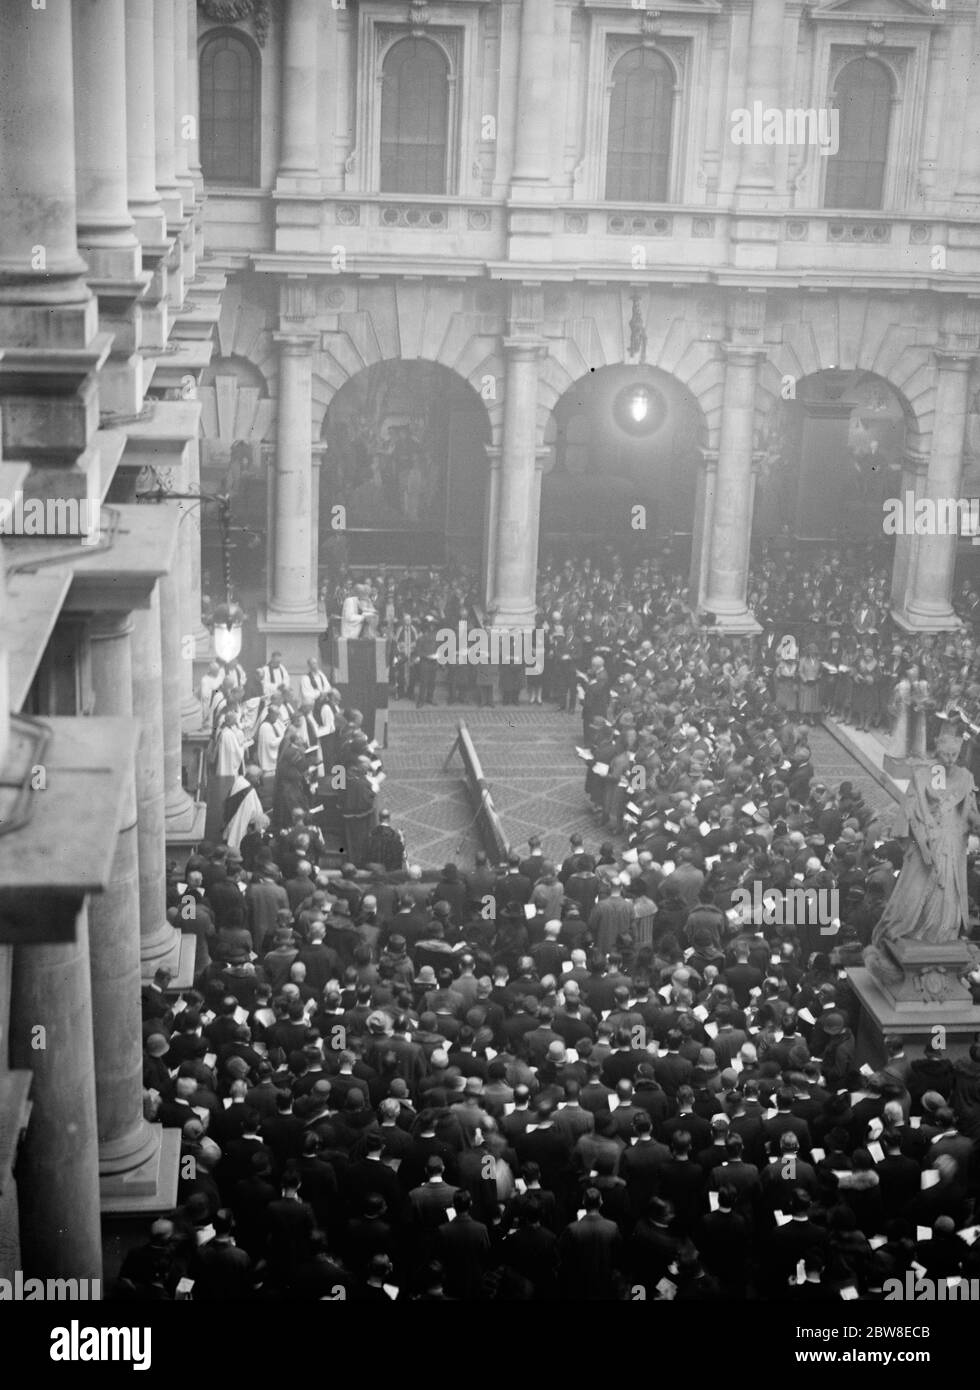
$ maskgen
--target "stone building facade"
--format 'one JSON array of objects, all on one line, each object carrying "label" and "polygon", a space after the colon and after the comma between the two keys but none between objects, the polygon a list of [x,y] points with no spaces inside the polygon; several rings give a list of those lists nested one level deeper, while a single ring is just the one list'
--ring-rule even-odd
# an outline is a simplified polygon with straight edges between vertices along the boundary
[{"label": "stone building facade", "polygon": [[[214,150],[204,150],[208,247],[228,279],[215,359],[202,384],[205,457],[225,458],[235,436],[251,446],[271,542],[265,628],[269,644],[302,646],[320,623],[315,572],[287,571],[295,534],[316,556],[339,492],[331,420],[346,387],[368,372],[434,362],[466,384],[483,428],[479,461],[462,468],[480,473],[468,530],[430,506],[429,532],[414,558],[437,556],[439,536],[481,560],[482,595],[504,625],[532,622],[539,535],[583,528],[602,493],[608,539],[630,534],[636,503],[661,507],[660,530],[682,535],[689,547],[692,601],[733,632],[753,630],[746,583],[750,536],[775,532],[881,541],[881,495],[955,496],[971,484],[979,422],[974,407],[980,226],[980,27],[969,0],[711,0],[617,4],[604,0],[426,0],[298,1],[281,8],[254,3],[231,25],[221,4],[201,4],[201,82],[214,109],[237,113],[240,154],[227,160],[216,115]],[[909,630],[948,627],[957,537],[901,537],[894,545],[893,611]],[[569,437],[585,432],[586,505],[555,510]],[[213,52],[236,51],[234,101],[215,84]],[[637,394],[651,430],[623,428],[622,411]],[[355,540],[372,526],[349,516]],[[371,438],[357,466],[371,467]]]}]

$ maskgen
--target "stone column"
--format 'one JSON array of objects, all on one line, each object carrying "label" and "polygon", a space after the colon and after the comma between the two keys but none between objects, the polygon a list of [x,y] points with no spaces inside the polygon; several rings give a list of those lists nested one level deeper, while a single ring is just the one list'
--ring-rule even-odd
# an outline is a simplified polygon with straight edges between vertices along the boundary
[{"label": "stone column", "polygon": [[[99,1168],[103,1197],[132,1189],[133,1176],[153,1159],[159,1148],[159,1133],[144,1120],[142,1105],[142,1035],[140,1009],[140,895],[135,771],[128,788],[111,880],[104,893],[93,897],[89,906],[91,983],[94,1019],[94,1046],[99,1148]],[[88,629],[88,646],[95,715],[133,717],[132,621],[131,614],[107,612],[92,620]]]},{"label": "stone column", "polygon": [[315,339],[311,337],[278,335],[280,366],[275,483],[275,510],[273,528],[274,556],[269,608],[270,614],[301,618],[315,616],[317,605],[315,577],[310,566],[312,547],[312,349]]},{"label": "stone column", "polygon": [[501,460],[502,450],[498,447],[487,447],[488,468],[484,508],[484,526],[482,556],[482,601],[486,607],[492,603],[496,587],[496,542],[499,508]]},{"label": "stone column", "polygon": [[166,224],[156,180],[154,41],[154,0],[127,0],[125,14],[126,70],[126,121],[128,189],[129,206],[141,242],[158,245],[164,241]]},{"label": "stone column", "polygon": [[[78,242],[93,273],[101,273],[100,260],[106,259],[109,272],[135,274],[139,267],[138,243],[127,201],[128,185],[124,0],[75,0],[72,6]],[[117,252],[112,258],[99,255],[104,251]]]},{"label": "stone column", "polygon": [[[26,495],[94,500],[99,489],[98,400],[91,376],[97,357],[90,349],[98,329],[97,304],[84,278],[87,268],[76,245],[76,200],[71,7],[67,0],[53,0],[42,10],[27,4],[0,5],[0,344],[31,350],[13,365],[0,359],[0,455],[32,466],[24,490]],[[50,448],[54,429],[59,449]]]},{"label": "stone column", "polygon": [[189,103],[190,82],[188,74],[188,21],[186,0],[174,0],[174,96],[175,118],[175,173],[182,200],[185,225],[182,234],[183,256],[183,274],[185,283],[194,277],[196,270],[196,194],[189,163],[190,139],[196,132],[196,116],[191,111]]},{"label": "stone column", "polygon": [[154,71],[156,183],[167,218],[168,226],[182,219],[183,205],[182,194],[177,180],[176,149],[175,24],[174,0],[154,0],[153,49]]},{"label": "stone column", "polygon": [[[164,793],[165,836],[168,843],[181,840],[192,834],[199,821],[199,808],[183,787],[182,772],[182,718],[189,718],[182,699],[185,674],[192,671],[192,653],[185,644],[177,573],[172,572],[161,579],[159,584],[160,602],[163,697]],[[195,699],[195,727],[200,727],[200,703]]]},{"label": "stone column", "polygon": [[276,334],[279,351],[279,392],[276,449],[272,491],[271,550],[269,560],[269,597],[266,610],[259,619],[259,630],[266,635],[267,651],[279,650],[289,671],[299,677],[304,671],[307,657],[317,651],[317,640],[326,623],[317,592],[317,568],[311,557],[316,553],[317,524],[312,433],[312,352],[317,340],[316,335]]},{"label": "stone column", "polygon": [[282,129],[278,184],[282,191],[316,191],[319,186],[318,119],[318,60],[319,0],[287,0],[283,44]]},{"label": "stone column", "polygon": [[689,574],[689,591],[695,602],[706,592],[715,496],[716,492],[717,452],[702,448],[702,466],[698,474],[695,504],[691,559]]},{"label": "stone column", "polygon": [[198,13],[197,0],[181,0],[186,8],[187,70],[187,111],[193,118],[193,129],[187,143],[187,159],[189,172],[194,185],[197,202],[202,202],[204,183],[202,167],[200,161],[200,139],[199,62],[198,39]]},{"label": "stone column", "polygon": [[[934,504],[934,514],[942,525],[950,507],[960,496],[964,441],[969,395],[969,381],[975,355],[969,351],[940,349],[935,352],[937,367],[934,425],[929,460],[922,496]],[[894,613],[897,622],[908,630],[934,631],[957,628],[962,624],[954,612],[951,603],[958,539],[957,534],[916,535],[903,609]]]},{"label": "stone column", "polygon": [[139,912],[143,979],[151,978],[155,970],[163,965],[177,971],[180,935],[166,919],[165,875],[164,714],[159,590],[155,586],[149,607],[135,611],[132,650],[134,713],[141,723],[136,776],[138,827],[139,886]]},{"label": "stone column", "polygon": [[541,475],[537,457],[537,425],[538,361],[545,347],[539,341],[508,338],[504,340],[506,363],[502,447],[497,518],[494,603],[496,626],[511,628],[533,627],[536,610],[535,594],[536,582],[535,565],[537,550],[536,520],[538,513]]},{"label": "stone column", "polygon": [[[762,355],[761,349],[729,344],[723,346],[727,357],[717,469],[713,480],[714,492],[708,506],[711,518],[706,594],[698,606],[715,614],[720,628],[734,632],[755,632],[760,630],[747,607],[747,585],[752,522],[754,413],[757,365]],[[707,478],[705,487],[711,487],[712,480]]]},{"label": "stone column", "polygon": [[515,153],[512,185],[524,197],[534,185],[547,186],[551,179],[553,150],[551,136],[552,120],[555,23],[554,0],[522,0],[517,99],[517,119]]},{"label": "stone column", "polygon": [[0,303],[42,304],[51,305],[92,300],[83,278],[86,267],[77,250],[71,7],[68,0],[51,0],[44,10],[34,10],[28,5],[0,5],[0,229]]},{"label": "stone column", "polygon": [[188,24],[186,0],[174,0],[174,102],[175,124],[175,171],[178,183],[183,190],[185,211],[189,211],[189,204],[193,204],[194,198],[189,161],[189,136],[191,129],[185,118],[192,113],[189,102],[188,51]]},{"label": "stone column", "polygon": [[972,47],[972,59],[967,68],[967,87],[963,109],[964,122],[960,153],[960,165],[955,196],[956,203],[969,205],[975,215],[980,208],[980,11],[978,11],[972,29],[969,41]]},{"label": "stone column", "polygon": [[26,1277],[102,1279],[102,1257],[95,1068],[87,911],[83,905],[77,919],[75,940],[71,943],[16,946],[11,997],[10,1051],[12,1067],[32,1071],[32,1113],[17,1165],[22,1267]]},{"label": "stone column", "polygon": [[126,65],[124,0],[81,0],[72,6],[75,89],[75,126],[78,244],[89,266],[92,285],[99,297],[100,328],[113,335],[112,352],[99,374],[99,401],[101,413],[131,416],[140,411],[144,395],[140,299],[147,286],[142,274],[141,250],[128,204]]},{"label": "stone column", "polygon": [[[752,6],[745,105],[751,115],[755,103],[760,103],[762,109],[783,107],[783,42],[786,0],[752,0]],[[770,206],[773,195],[779,192],[776,182],[776,154],[774,145],[746,144],[741,149],[739,174],[736,186],[736,196],[742,206]]]},{"label": "stone column", "polygon": [[[904,607],[910,576],[914,569],[914,557],[917,538],[912,534],[899,534],[895,536],[890,597],[893,610],[901,613]],[[904,507],[909,495],[912,495],[914,512],[914,501],[923,496],[929,461],[928,457],[908,450],[903,460],[900,485],[896,494],[902,501]]]}]

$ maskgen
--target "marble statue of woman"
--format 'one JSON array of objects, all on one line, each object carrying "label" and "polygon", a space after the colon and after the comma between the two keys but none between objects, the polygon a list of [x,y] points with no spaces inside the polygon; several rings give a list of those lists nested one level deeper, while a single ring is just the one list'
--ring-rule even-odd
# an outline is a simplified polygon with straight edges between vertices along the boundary
[{"label": "marble statue of woman", "polygon": [[967,841],[970,831],[980,827],[974,779],[969,770],[955,764],[961,747],[957,736],[945,733],[937,739],[935,758],[912,769],[907,792],[896,822],[895,836],[905,842],[904,862],[896,886],[873,933],[870,949],[874,953],[887,942],[903,939],[937,944],[953,942],[968,931]]}]

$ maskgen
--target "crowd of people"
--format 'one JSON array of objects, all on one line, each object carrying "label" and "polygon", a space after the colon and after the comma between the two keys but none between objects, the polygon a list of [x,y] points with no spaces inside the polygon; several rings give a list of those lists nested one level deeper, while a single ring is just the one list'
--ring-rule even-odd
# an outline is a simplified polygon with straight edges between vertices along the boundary
[{"label": "crowd of people", "polygon": [[[754,560],[748,581],[748,607],[763,630],[757,638],[709,639],[702,646],[739,672],[740,678],[762,680],[781,707],[811,724],[827,713],[861,729],[892,730],[910,706],[923,712],[923,738],[930,743],[947,717],[972,738],[980,735],[980,657],[974,629],[980,618],[980,595],[968,581],[961,585],[954,604],[964,626],[948,633],[913,635],[895,626],[888,601],[890,558],[869,557],[866,548],[813,548],[802,565],[798,550],[773,541]],[[464,566],[381,574],[358,581],[340,577],[326,598],[338,615],[357,588],[378,618],[378,631],[388,639],[393,696],[432,704],[443,690],[449,703],[517,703],[524,693],[530,705],[549,702],[574,712],[581,698],[579,673],[597,653],[613,668],[645,637],[654,642],[690,619],[690,597],[685,569],[668,554],[634,561],[602,548],[569,558],[546,557],[539,569],[536,626],[542,643],[543,669],[449,667],[443,687],[435,660],[437,630],[493,620],[478,607],[476,572]]]},{"label": "crowd of people", "polygon": [[[804,800],[799,832],[738,812],[717,862],[649,818],[634,851],[590,853],[576,835],[562,864],[546,862],[536,839],[497,870],[481,854],[466,873],[450,863],[432,885],[415,865],[400,874],[322,870],[317,835],[301,824],[254,850],[249,873],[222,846],[190,858],[174,904],[210,922],[207,965],[175,1004],[164,976],[143,992],[147,1113],[182,1134],[180,1203],[125,1260],[115,1294],[128,1297],[426,1299],[694,1299],[884,1297],[885,1282],[920,1272],[949,1279],[980,1274],[974,1215],[980,1123],[980,1044],[954,1062],[929,1034],[924,1045],[888,1036],[877,1068],[856,1064],[857,1004],[841,965],[868,933],[895,880],[895,844],[869,845],[868,814],[846,786],[831,798],[817,789]],[[771,907],[799,865],[810,882],[832,874],[844,889],[847,907],[829,935],[776,912],[734,913],[733,887],[764,882]]]},{"label": "crowd of people", "polygon": [[[860,1010],[845,968],[859,962],[896,882],[903,850],[852,783],[826,786],[812,767],[807,719],[820,713],[775,678],[784,623],[752,641],[725,641],[691,619],[681,582],[650,561],[631,568],[590,562],[542,566],[540,604],[555,641],[541,677],[548,696],[581,715],[586,789],[607,838],[593,853],[576,834],[560,864],[543,856],[540,836],[503,864],[445,865],[437,875],[405,863],[405,843],[383,816],[356,858],[337,869],[303,805],[238,841],[201,845],[170,886],[173,918],[198,937],[194,988],[176,998],[165,975],[143,993],[146,1113],[182,1135],[180,1203],[125,1260],[115,1293],[133,1298],[560,1299],[886,1299],[897,1280],[980,1276],[976,1199],[980,1193],[980,1042],[953,1059],[935,1033],[860,1039]],[[465,575],[428,579],[412,604],[443,622],[451,599],[467,603]],[[765,559],[758,592],[779,592],[781,559]],[[356,723],[339,736],[349,759],[363,754]],[[865,616],[827,614],[854,641]],[[980,901],[977,845],[970,843],[968,890]],[[791,634],[806,653],[813,635],[802,626]],[[964,978],[980,1003],[980,970]],[[561,641],[574,643],[565,674]],[[379,616],[389,604],[368,590]]]},{"label": "crowd of people", "polygon": [[319,658],[311,655],[297,688],[278,651],[272,653],[267,663],[248,678],[242,667],[214,661],[201,686],[203,728],[209,729],[206,835],[237,853],[245,836],[270,836],[309,817],[319,829],[337,829],[351,858],[359,865],[367,862],[370,838],[379,824],[377,797],[385,776],[377,742],[365,732],[362,712],[346,706],[320,666]]}]

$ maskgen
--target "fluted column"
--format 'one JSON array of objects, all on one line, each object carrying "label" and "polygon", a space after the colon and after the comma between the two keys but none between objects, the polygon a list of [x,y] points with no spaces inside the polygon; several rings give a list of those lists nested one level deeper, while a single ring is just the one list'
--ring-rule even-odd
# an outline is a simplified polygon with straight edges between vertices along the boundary
[{"label": "fluted column", "polygon": [[127,162],[129,207],[141,242],[159,246],[165,238],[166,222],[156,182],[155,88],[154,64],[154,0],[125,0]]},{"label": "fluted column", "polygon": [[269,608],[269,619],[279,615],[289,619],[317,617],[317,577],[310,564],[313,542],[312,399],[312,349],[316,339],[310,336],[281,335],[276,338],[279,345],[279,391],[273,527],[274,548]]},{"label": "fluted column", "polygon": [[496,532],[494,609],[496,626],[513,628],[533,626],[536,610],[535,602],[537,538],[536,527],[542,471],[537,456],[538,361],[545,346],[534,340],[504,339],[506,362],[503,431]]},{"label": "fluted column", "polygon": [[139,872],[139,909],[142,972],[145,979],[161,966],[176,969],[179,952],[179,935],[166,919],[165,876],[164,716],[159,589],[155,586],[149,607],[135,611],[132,649],[134,713],[140,722],[136,783],[137,795]]},{"label": "fluted column", "polygon": [[[760,103],[763,110],[783,107],[783,38],[785,15],[785,0],[752,0],[752,6],[745,105],[751,114],[755,103]],[[763,144],[742,145],[736,193],[741,206],[768,206],[777,191],[775,146]]]},{"label": "fluted column", "polygon": [[550,181],[552,168],[551,123],[552,119],[555,25],[554,0],[523,0],[521,11],[521,28],[517,98],[518,103],[513,182],[523,197],[535,185],[546,187]]},{"label": "fluted column", "polygon": [[714,492],[707,509],[711,518],[706,593],[698,606],[715,614],[720,627],[736,632],[758,631],[758,626],[747,608],[747,585],[752,522],[754,413],[757,366],[762,354],[761,349],[725,344],[726,366],[717,470],[705,483]]},{"label": "fluted column", "polygon": [[[964,441],[969,394],[969,381],[975,355],[965,350],[936,350],[937,375],[933,437],[922,496],[933,504],[933,514],[938,519],[945,516],[947,507],[960,497]],[[905,605],[894,615],[902,626],[915,630],[934,631],[959,627],[961,623],[951,607],[958,534],[938,534],[934,526],[931,534],[917,535],[912,556]]]},{"label": "fluted column", "polygon": [[[135,770],[129,782],[109,886],[89,903],[90,954],[100,1178],[103,1196],[130,1189],[126,1181],[151,1160],[159,1148],[159,1133],[142,1116],[142,1038],[140,1008],[140,898]],[[132,617],[125,613],[105,613],[88,624],[88,646],[95,715],[133,716]]]},{"label": "fluted column", "polygon": [[91,294],[82,277],[86,268],[76,245],[76,203],[71,15],[69,0],[51,0],[44,10],[33,10],[29,4],[0,4],[0,304],[56,304],[91,301]]},{"label": "fluted column", "polygon": [[183,199],[177,179],[176,156],[175,23],[174,0],[154,0],[153,51],[154,65],[156,187],[159,191],[169,225],[181,219],[183,210]]},{"label": "fluted column", "polygon": [[33,1072],[31,1118],[19,1155],[17,1172],[22,1267],[25,1277],[102,1279],[102,1270],[95,1069],[87,912],[83,905],[77,919],[75,940],[65,944],[34,944],[15,947],[10,1012],[10,1053],[12,1067]]},{"label": "fluted column", "polygon": [[318,0],[287,0],[283,44],[282,127],[278,185],[286,191],[315,191],[319,184],[318,123],[318,36],[320,17]]}]

